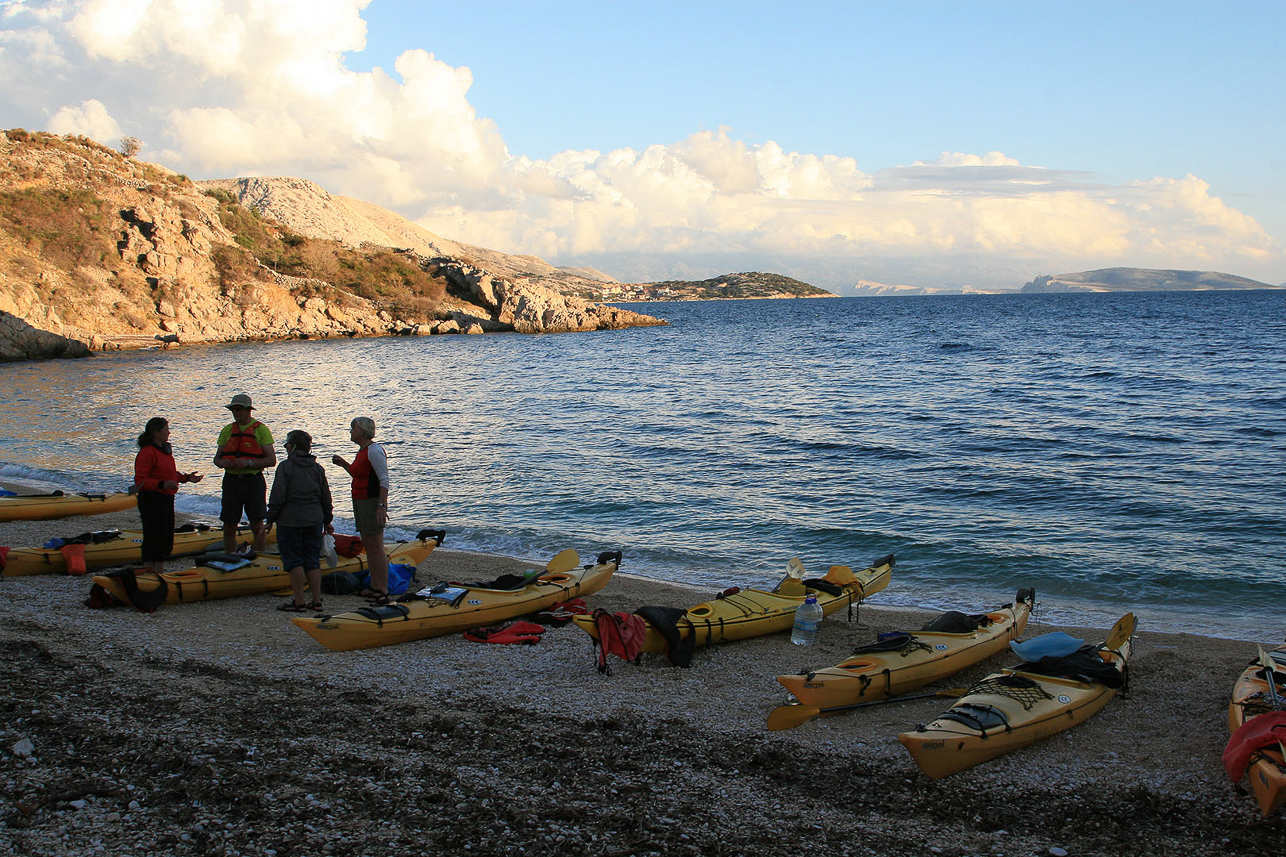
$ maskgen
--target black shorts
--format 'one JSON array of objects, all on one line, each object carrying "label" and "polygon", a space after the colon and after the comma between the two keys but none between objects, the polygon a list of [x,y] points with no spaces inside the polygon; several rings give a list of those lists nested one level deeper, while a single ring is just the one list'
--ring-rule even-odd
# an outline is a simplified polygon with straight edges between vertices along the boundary
[{"label": "black shorts", "polygon": [[251,523],[260,522],[266,520],[266,481],[262,471],[252,474],[224,474],[222,485],[222,501],[220,519],[225,525],[234,526],[240,523],[244,511],[246,519]]},{"label": "black shorts", "polygon": [[323,527],[320,523],[312,526],[296,527],[278,525],[277,532],[278,547],[282,562],[282,567],[288,570],[301,567],[305,572],[320,569],[320,558],[322,542]]}]

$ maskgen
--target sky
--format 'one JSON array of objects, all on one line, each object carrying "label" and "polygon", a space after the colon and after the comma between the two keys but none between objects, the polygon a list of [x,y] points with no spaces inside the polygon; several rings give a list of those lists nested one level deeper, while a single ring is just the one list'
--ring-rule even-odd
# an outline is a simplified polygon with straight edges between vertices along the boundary
[{"label": "sky", "polygon": [[0,0],[0,127],[87,135],[112,147],[126,134],[144,141],[140,155],[197,179],[286,174],[387,207],[445,237],[510,253],[536,254],[557,265],[594,267],[623,281],[692,279],[752,269],[784,274],[842,293],[859,280],[937,288],[1015,289],[1036,276],[1119,266],[1223,271],[1274,285],[1286,283],[1286,78],[1279,61],[1286,38],[1286,2],[809,2],[416,2],[401,0]]}]

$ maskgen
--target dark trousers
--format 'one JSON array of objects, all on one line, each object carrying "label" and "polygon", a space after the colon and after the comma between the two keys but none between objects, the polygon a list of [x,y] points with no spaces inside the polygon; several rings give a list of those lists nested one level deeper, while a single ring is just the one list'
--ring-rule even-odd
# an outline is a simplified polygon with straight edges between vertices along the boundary
[{"label": "dark trousers", "polygon": [[157,562],[167,559],[173,550],[175,524],[174,495],[141,490],[138,494],[138,508],[142,524],[143,536],[141,551],[142,562]]}]

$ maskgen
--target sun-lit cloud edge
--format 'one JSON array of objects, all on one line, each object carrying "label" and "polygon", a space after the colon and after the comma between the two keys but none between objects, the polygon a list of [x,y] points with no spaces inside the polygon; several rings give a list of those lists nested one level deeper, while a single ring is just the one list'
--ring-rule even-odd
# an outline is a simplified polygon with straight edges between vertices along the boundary
[{"label": "sun-lit cloud edge", "polygon": [[365,47],[364,0],[210,0],[199,5],[173,0],[85,0],[78,2],[20,2],[0,6],[0,77],[14,82],[0,103],[6,113],[36,117],[48,131],[84,134],[109,143],[128,133],[145,141],[144,155],[192,176],[291,175],[312,179],[329,190],[387,206],[443,236],[508,252],[539,255],[560,264],[682,258],[778,260],[804,268],[820,259],[840,268],[849,259],[856,278],[881,265],[897,267],[917,258],[924,273],[984,257],[1052,270],[1125,265],[1222,269],[1253,276],[1283,269],[1283,247],[1253,219],[1225,203],[1198,176],[1148,177],[1112,186],[1081,170],[1024,164],[1000,152],[950,152],[868,172],[853,158],[787,151],[774,142],[746,143],[727,127],[640,149],[566,151],[539,161],[509,151],[495,122],[479,116],[467,98],[474,73],[442,62],[426,49],[407,50],[390,70],[350,71],[345,57]]}]

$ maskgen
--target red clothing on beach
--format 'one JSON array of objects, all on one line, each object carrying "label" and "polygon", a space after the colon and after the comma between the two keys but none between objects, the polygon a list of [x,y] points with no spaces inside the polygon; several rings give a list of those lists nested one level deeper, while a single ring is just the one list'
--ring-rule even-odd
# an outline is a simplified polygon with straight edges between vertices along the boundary
[{"label": "red clothing on beach", "polygon": [[376,498],[380,496],[381,481],[379,472],[369,459],[369,446],[361,449],[355,457],[349,471],[352,477],[352,495],[356,499]]},{"label": "red clothing on beach", "polygon": [[178,472],[175,460],[172,454],[149,443],[140,449],[135,459],[135,484],[139,490],[173,495],[177,493],[177,488],[169,489],[163,487],[162,483],[169,480],[178,483],[189,481],[185,475]]}]

